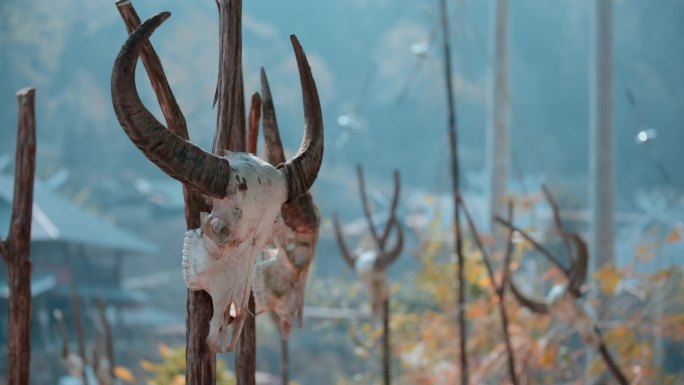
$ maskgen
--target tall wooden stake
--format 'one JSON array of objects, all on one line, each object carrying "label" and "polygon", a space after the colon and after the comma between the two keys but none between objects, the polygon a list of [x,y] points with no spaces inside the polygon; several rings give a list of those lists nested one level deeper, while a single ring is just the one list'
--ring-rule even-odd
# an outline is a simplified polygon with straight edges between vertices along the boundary
[{"label": "tall wooden stake", "polygon": [[[489,94],[487,120],[487,141],[486,168],[489,178],[489,206],[490,218],[496,215],[504,216],[506,210],[505,196],[507,191],[508,171],[508,165],[510,157],[509,130],[508,126],[510,111],[510,105],[508,85],[508,43],[507,39],[508,27],[508,0],[496,0],[491,16],[493,39],[492,70],[490,74]],[[506,235],[503,227],[495,225],[492,219],[488,230],[493,234],[498,249],[504,249]]]},{"label": "tall wooden stake", "polygon": [[29,385],[30,345],[32,309],[30,243],[35,165],[36,140],[35,135],[35,88],[25,88],[16,93],[19,105],[13,198],[8,239],[0,241],[0,252],[7,266],[8,273],[9,297],[8,358],[9,364],[8,385]]},{"label": "tall wooden stake", "polygon": [[463,256],[459,209],[459,199],[460,191],[459,182],[460,174],[459,169],[458,154],[456,104],[452,83],[452,70],[449,33],[449,26],[446,0],[439,0],[443,38],[444,71],[447,97],[448,119],[448,133],[450,149],[450,161],[452,176],[452,197],[454,209],[454,237],[458,268],[457,278],[458,282],[458,314],[460,353],[460,362],[461,384],[468,385],[467,337],[467,322],[465,314],[466,295],[465,290],[465,280],[464,276],[465,262]]},{"label": "tall wooden stake", "polygon": [[[209,322],[213,314],[211,298],[205,291],[193,291],[187,290],[186,313],[186,385],[214,385],[216,381],[216,357],[207,346],[206,341],[209,331]],[[185,139],[189,139],[186,122],[181,110],[176,101],[165,75],[160,61],[151,43],[147,42],[142,47],[141,58],[162,110],[168,129]],[[186,225],[187,229],[200,228],[200,211],[210,211],[202,196],[193,189],[183,185]],[[116,3],[129,33],[139,26],[140,20],[129,0],[123,0]]]},{"label": "tall wooden stake", "polygon": [[[246,127],[244,92],[242,69],[242,37],[241,30],[242,0],[219,0],[219,28],[220,38],[218,92],[217,130],[214,142],[214,153],[222,155],[224,150],[237,151],[246,151],[245,137]],[[250,291],[248,310],[250,314],[247,315],[235,353],[235,372],[238,385],[255,385],[256,359],[256,342],[255,307],[253,295]]]},{"label": "tall wooden stake", "polygon": [[388,295],[388,298],[384,301],[383,306],[383,334],[382,338],[383,350],[383,358],[382,356],[383,364],[383,371],[384,385],[391,385],[391,368],[390,335],[390,329],[389,325],[390,317],[390,308],[389,304],[390,300]]}]

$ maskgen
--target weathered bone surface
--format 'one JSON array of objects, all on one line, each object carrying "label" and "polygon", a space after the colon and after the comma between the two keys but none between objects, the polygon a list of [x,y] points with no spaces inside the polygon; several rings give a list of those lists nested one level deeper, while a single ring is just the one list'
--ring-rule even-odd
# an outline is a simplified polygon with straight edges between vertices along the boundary
[{"label": "weathered bone surface", "polygon": [[[287,186],[284,176],[269,164],[256,157],[246,153],[228,153],[227,158],[230,162],[232,170],[226,197],[222,199],[213,198],[212,213],[202,215],[201,228],[187,231],[183,248],[183,274],[187,287],[193,290],[206,290],[211,296],[215,312],[210,324],[208,344],[217,351],[233,350],[245,319],[255,261],[257,253],[271,241],[280,222],[280,207],[287,198]],[[225,340],[228,326],[232,326],[232,337],[230,343]]]},{"label": "weathered bone surface", "polygon": [[[212,213],[202,215],[201,227],[187,232],[183,248],[183,275],[189,290],[206,290],[211,295],[214,310],[207,342],[212,351],[221,352],[235,348],[246,315],[256,255],[283,228],[281,210],[284,203],[291,204],[304,196],[315,180],[322,161],[323,149],[323,124],[317,89],[303,49],[293,34],[291,38],[298,66],[302,90],[305,120],[304,135],[300,148],[294,158],[275,167],[250,154],[239,152],[228,152],[224,158],[211,154],[168,130],[142,104],[135,85],[135,67],[142,45],[159,25],[169,17],[170,13],[160,13],[145,21],[132,33],[122,47],[114,65],[111,82],[113,106],[119,122],[130,139],[149,159],[170,176],[184,183],[191,185],[212,200]],[[232,326],[231,339],[227,338],[228,326]]]},{"label": "weathered bone surface", "polygon": [[291,328],[295,320],[300,328],[302,323],[305,290],[309,269],[315,255],[315,251],[318,238],[318,231],[311,233],[296,233],[285,225],[280,234],[274,240],[276,248],[272,256],[256,265],[253,287],[255,298],[257,315],[271,310],[277,316],[283,340],[288,338]]},{"label": "weathered bone surface", "polygon": [[[308,192],[293,201],[283,204],[280,211],[284,220],[273,241],[275,249],[263,250],[264,260],[258,263],[255,268],[253,288],[257,313],[273,312],[281,331],[282,339],[288,339],[292,325],[296,321],[301,328],[302,322],[305,290],[310,266],[315,256],[320,223],[320,215],[310,193]],[[284,149],[280,138],[275,111],[266,73],[262,67],[261,76],[263,103],[263,132],[268,162],[275,166],[285,162]]]}]

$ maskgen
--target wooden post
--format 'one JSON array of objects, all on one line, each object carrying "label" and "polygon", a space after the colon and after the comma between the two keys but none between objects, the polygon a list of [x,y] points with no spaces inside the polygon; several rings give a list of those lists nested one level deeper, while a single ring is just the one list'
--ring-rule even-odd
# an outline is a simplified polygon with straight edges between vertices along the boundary
[{"label": "wooden post", "polygon": [[[510,160],[509,122],[510,106],[508,84],[508,0],[497,0],[493,5],[491,24],[493,49],[489,84],[489,94],[487,120],[487,141],[486,168],[489,178],[489,211],[491,219],[495,215],[503,216],[506,211],[505,195],[507,190],[508,172],[508,164]],[[505,244],[505,229],[491,221],[489,228],[490,233],[494,235],[495,243],[498,249],[503,249]]]},{"label": "wooden post", "polygon": [[454,208],[454,234],[455,250],[458,266],[457,278],[458,284],[458,315],[460,363],[460,379],[461,385],[468,385],[467,336],[467,324],[465,308],[466,303],[465,282],[464,272],[465,268],[465,261],[463,255],[459,212],[460,176],[458,152],[456,103],[452,83],[452,71],[448,16],[446,0],[439,0],[443,40],[443,55],[448,115],[448,132],[450,151],[450,163],[452,175],[452,200]]},{"label": "wooden post", "polygon": [[[217,131],[214,139],[213,152],[222,156],[224,150],[237,151],[246,151],[246,125],[244,91],[242,69],[242,36],[241,32],[242,0],[220,0],[217,2],[219,9],[219,71],[217,93]],[[235,372],[238,385],[255,385],[256,359],[256,340],[255,307],[254,297],[250,290],[248,311],[236,349],[235,356]]]},{"label": "wooden post", "polygon": [[281,337],[280,350],[280,363],[281,385],[287,385],[289,382],[289,357],[288,340]]},{"label": "wooden post", "polygon": [[[209,331],[209,322],[213,313],[211,298],[208,293],[201,291],[188,291],[186,305],[186,385],[214,385],[216,381],[216,356],[209,348],[206,341]],[[169,85],[160,61],[151,43],[145,42],[141,54],[141,58],[162,110],[165,119],[170,130],[185,139],[189,139],[186,121]],[[202,196],[193,189],[187,186],[183,186],[185,209],[186,229],[200,228],[200,211],[210,211]],[[116,3],[118,9],[129,33],[140,25],[140,20],[135,10],[129,0],[123,0]]]},{"label": "wooden post", "polygon": [[102,331],[104,336],[105,346],[106,353],[109,364],[109,374],[112,379],[116,378],[115,371],[116,364],[115,363],[115,357],[111,327],[106,315],[106,307],[104,301],[101,297],[98,297],[97,302],[97,306],[98,312],[102,326]]},{"label": "wooden post", "polygon": [[8,385],[28,385],[30,368],[30,343],[32,319],[32,311],[30,243],[32,214],[36,143],[35,134],[35,88],[25,88],[16,93],[19,105],[13,198],[8,239],[0,241],[0,251],[7,266],[8,273],[9,299],[8,354],[9,368]]},{"label": "wooden post", "polygon": [[383,370],[384,385],[391,385],[391,368],[390,335],[390,329],[389,325],[390,319],[390,307],[389,305],[390,301],[389,297],[384,301],[383,306],[383,333],[382,340],[383,350],[382,354]]},{"label": "wooden post", "polygon": [[88,361],[85,343],[85,334],[82,323],[80,308],[76,291],[73,286],[71,289],[71,306],[73,321],[77,343],[79,355],[82,359],[83,365],[82,375],[83,385],[88,385],[87,369]]}]

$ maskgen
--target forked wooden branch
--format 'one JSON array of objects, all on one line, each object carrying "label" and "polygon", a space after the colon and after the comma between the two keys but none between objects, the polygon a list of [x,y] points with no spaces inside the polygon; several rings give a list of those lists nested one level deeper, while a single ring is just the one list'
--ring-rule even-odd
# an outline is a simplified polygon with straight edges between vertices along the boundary
[{"label": "forked wooden branch", "polygon": [[358,164],[357,169],[357,174],[362,205],[369,229],[371,235],[375,243],[378,250],[382,253],[386,253],[386,242],[393,226],[397,226],[398,236],[401,233],[400,226],[395,225],[396,219],[396,213],[400,192],[400,178],[399,173],[396,169],[393,174],[394,180],[394,189],[387,221],[381,236],[378,234],[373,219],[373,210],[369,199],[366,190],[362,166]]},{"label": "forked wooden branch", "polygon": [[8,358],[9,364],[8,385],[29,385],[29,375],[32,295],[31,296],[31,262],[30,257],[32,213],[36,147],[35,128],[35,88],[27,88],[17,91],[17,99],[19,106],[13,196],[9,232],[6,240],[0,242],[0,250],[6,263],[8,272],[9,299]]},{"label": "forked wooden branch", "polygon": [[[188,290],[186,308],[187,327],[186,334],[186,385],[215,385],[215,354],[211,352],[206,343],[206,338],[209,332],[209,321],[213,314],[211,298],[206,292]],[[185,118],[168,83],[160,60],[150,42],[145,42],[140,55],[153,89],[156,95],[169,130],[189,141],[189,136]],[[185,212],[186,226],[188,230],[200,227],[200,211],[208,212],[209,208],[201,194],[184,184],[183,189],[185,205]],[[140,20],[130,0],[121,0],[116,3],[129,34],[140,25]]]}]

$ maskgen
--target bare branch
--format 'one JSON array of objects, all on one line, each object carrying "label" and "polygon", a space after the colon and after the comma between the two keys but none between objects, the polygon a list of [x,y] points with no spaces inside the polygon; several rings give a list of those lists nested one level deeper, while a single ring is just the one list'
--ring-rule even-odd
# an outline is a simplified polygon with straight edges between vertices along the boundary
[{"label": "bare branch", "polygon": [[378,249],[382,250],[382,244],[380,239],[375,228],[372,217],[372,210],[370,202],[368,199],[364,179],[363,170],[361,165],[357,165],[357,174],[361,199],[363,208],[367,221],[370,233],[372,237],[376,243]]},{"label": "bare branch", "polygon": [[513,224],[506,220],[498,216],[495,216],[495,220],[504,226],[510,229],[519,233],[527,240],[540,252],[567,277],[569,276],[569,272],[551,252],[535,240],[527,233]]},{"label": "bare branch", "polygon": [[[514,230],[509,229],[504,257],[504,266],[509,266],[512,257],[513,245],[513,238]],[[502,280],[499,290],[501,294],[501,297],[503,301],[505,294],[505,288],[510,278],[510,269],[504,268]],[[511,224],[514,218],[513,209],[513,204],[511,200],[509,200],[507,209],[508,213],[508,220]]]},{"label": "bare branch", "polygon": [[560,209],[556,201],[552,195],[549,189],[546,185],[542,185],[542,190],[548,203],[552,210],[552,213],[557,232],[562,238],[568,254],[571,259],[573,256],[572,249],[570,243],[566,237],[565,238],[566,231],[563,225],[560,214]]},{"label": "bare branch", "polygon": [[246,151],[256,156],[257,150],[257,145],[259,129],[259,123],[261,115],[261,98],[258,92],[255,92],[252,96],[251,101],[249,117],[248,121],[249,121],[247,136],[246,141]]},{"label": "bare branch", "polygon": [[380,239],[380,243],[384,249],[386,242],[390,232],[391,223],[396,220],[396,210],[397,210],[400,193],[401,186],[400,181],[400,175],[398,170],[395,170],[393,174],[394,178],[394,189],[391,204],[389,209],[389,213],[386,227]]},{"label": "bare branch", "polygon": [[627,385],[630,383],[629,381],[613,357],[604,341],[601,333],[597,329],[598,335],[600,340],[598,349],[601,356],[604,362],[613,376],[617,380],[620,385]]},{"label": "bare branch", "polygon": [[356,257],[350,252],[347,246],[342,233],[337,214],[333,212],[333,222],[335,231],[335,235],[342,255],[345,260],[352,270],[354,270],[355,266]]},{"label": "bare branch", "polygon": [[489,259],[488,255],[480,238],[479,233],[467,207],[461,196],[459,194],[458,199],[460,204],[462,208],[476,245],[480,251],[492,286],[495,292],[499,293],[499,287],[495,279],[493,268]]},{"label": "bare branch", "polygon": [[[543,302],[532,299],[523,294],[521,290],[517,286],[511,272],[509,271],[510,278],[508,282],[511,289],[511,291],[516,299],[520,304],[533,312],[540,314],[549,314],[549,308],[547,304]],[[506,267],[509,269],[511,267]]]}]

